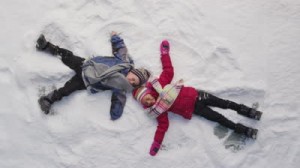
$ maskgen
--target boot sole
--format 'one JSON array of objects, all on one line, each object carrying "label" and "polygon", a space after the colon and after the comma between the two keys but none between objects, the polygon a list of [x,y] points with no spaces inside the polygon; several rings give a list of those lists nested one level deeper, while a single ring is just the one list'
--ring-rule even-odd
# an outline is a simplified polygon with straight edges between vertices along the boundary
[{"label": "boot sole", "polygon": [[48,110],[48,111],[43,108],[42,105],[41,105],[43,100],[40,98],[38,101],[40,108],[46,115],[49,114],[50,110]]},{"label": "boot sole", "polygon": [[262,115],[262,112],[258,112],[258,113],[255,117],[256,120],[260,120]]},{"label": "boot sole", "polygon": [[252,133],[252,134],[251,138],[255,140],[257,139],[258,130],[256,129],[254,129]]},{"label": "boot sole", "polygon": [[256,120],[260,120],[262,115],[262,112],[258,111],[257,111],[254,109],[252,109],[252,113],[253,112],[256,114],[252,117],[251,116],[249,117],[254,119]]},{"label": "boot sole", "polygon": [[[42,33],[37,40],[36,42],[37,44],[36,45],[36,49],[40,50],[41,51],[45,49],[47,45],[47,42],[44,35]],[[40,46],[39,43],[39,42],[41,39],[45,40],[46,44],[44,46]]]}]

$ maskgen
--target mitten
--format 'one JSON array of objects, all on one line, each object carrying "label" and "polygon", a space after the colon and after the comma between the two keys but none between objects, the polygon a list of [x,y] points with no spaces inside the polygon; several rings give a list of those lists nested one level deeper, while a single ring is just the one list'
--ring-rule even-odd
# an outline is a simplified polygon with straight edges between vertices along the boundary
[{"label": "mitten", "polygon": [[160,46],[160,50],[162,55],[164,55],[169,54],[170,46],[169,47],[169,42],[166,40],[162,41],[162,42]]},{"label": "mitten", "polygon": [[150,149],[150,154],[151,156],[155,156],[159,150],[161,145],[161,144],[155,141],[152,143],[152,145]]}]

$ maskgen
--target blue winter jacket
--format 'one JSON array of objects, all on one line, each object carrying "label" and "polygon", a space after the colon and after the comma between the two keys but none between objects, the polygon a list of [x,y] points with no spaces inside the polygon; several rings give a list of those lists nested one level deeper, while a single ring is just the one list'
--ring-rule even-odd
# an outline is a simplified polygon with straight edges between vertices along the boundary
[{"label": "blue winter jacket", "polygon": [[[127,48],[125,44],[123,39],[119,36],[115,35],[111,37],[112,52],[114,56],[115,57],[107,56],[97,56],[90,59],[94,61],[94,62],[104,64],[110,67],[114,66],[115,65],[125,63],[129,63],[133,64],[133,61],[129,55],[127,51]],[[95,93],[99,92],[96,90],[112,90],[111,105],[110,111],[111,119],[115,120],[121,117],[126,101],[126,92],[123,90],[118,89],[103,85],[101,82],[99,82],[92,85],[92,88],[97,88],[95,89],[90,89],[91,93]],[[131,69],[127,68],[119,72],[125,76],[126,76]]]}]

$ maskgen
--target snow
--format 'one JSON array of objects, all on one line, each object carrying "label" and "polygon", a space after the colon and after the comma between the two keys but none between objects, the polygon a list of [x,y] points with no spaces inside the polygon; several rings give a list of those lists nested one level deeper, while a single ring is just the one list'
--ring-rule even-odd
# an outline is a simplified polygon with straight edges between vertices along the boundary
[{"label": "snow", "polygon": [[[300,84],[300,47],[300,0],[264,0],[260,1],[246,0],[242,1],[234,0],[192,0],[186,1],[176,0],[152,1],[122,0],[55,0],[49,1],[27,0],[1,0],[0,4],[1,36],[0,59],[0,168],[68,168],[91,168],[100,167],[111,168],[140,167],[147,168],[154,167],[187,168],[200,167],[213,168],[250,167],[295,168],[300,166],[300,119],[299,114]],[[214,133],[217,124],[195,116],[189,121],[173,114],[170,115],[170,126],[164,141],[164,148],[154,157],[148,155],[156,127],[156,122],[147,117],[140,106],[129,94],[123,117],[116,121],[110,121],[109,116],[110,100],[111,92],[92,95],[85,91],[79,91],[52,106],[56,114],[47,116],[42,113],[36,101],[43,90],[47,93],[55,87],[59,88],[73,75],[72,71],[62,64],[60,60],[49,55],[36,51],[35,42],[40,33],[44,33],[47,39],[54,43],[71,50],[76,54],[85,58],[95,55],[111,55],[111,48],[108,35],[113,30],[121,33],[137,66],[149,68],[156,77],[162,71],[159,56],[159,44],[164,39],[169,39],[171,46],[171,55],[175,69],[175,80],[184,79],[186,85],[209,91],[218,96],[249,105],[256,101],[260,102],[260,109],[264,112],[261,121],[254,121],[238,115],[234,111],[215,109],[235,122],[239,122],[260,129],[257,141],[247,140],[240,150],[225,149],[225,144],[232,131],[228,132],[224,138],[218,138]]]}]

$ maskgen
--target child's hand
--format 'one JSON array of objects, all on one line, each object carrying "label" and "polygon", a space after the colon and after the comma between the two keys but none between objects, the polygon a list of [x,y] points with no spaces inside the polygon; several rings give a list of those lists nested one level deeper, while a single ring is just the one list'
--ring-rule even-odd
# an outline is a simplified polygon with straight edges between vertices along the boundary
[{"label": "child's hand", "polygon": [[150,149],[150,154],[151,156],[155,156],[159,150],[161,145],[162,144],[157,143],[159,142],[154,141],[152,144],[151,148]]},{"label": "child's hand", "polygon": [[160,48],[161,54],[164,55],[169,54],[170,46],[168,41],[167,40],[163,40],[161,43]]},{"label": "child's hand", "polygon": [[111,33],[111,37],[115,35],[119,35],[118,34],[116,31],[112,31]]}]

